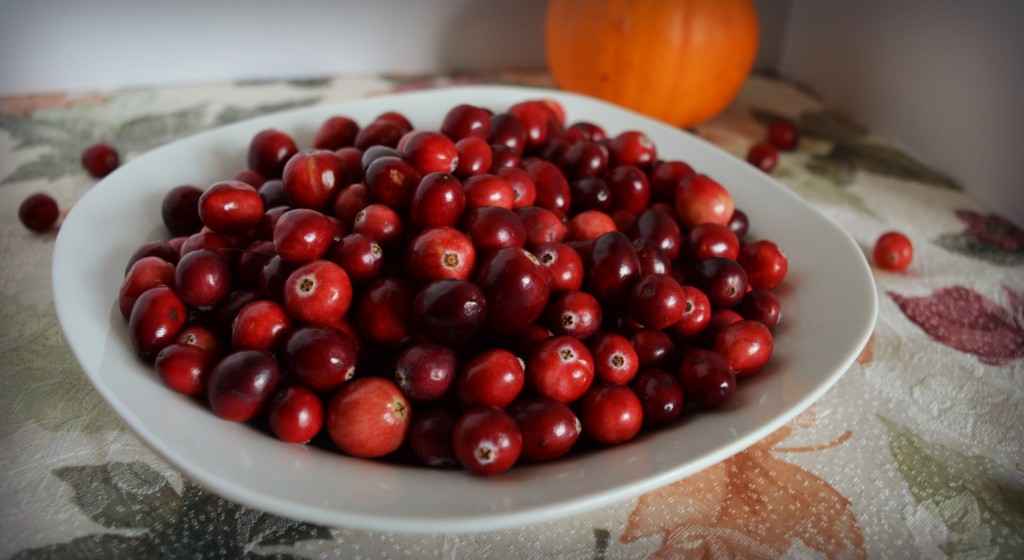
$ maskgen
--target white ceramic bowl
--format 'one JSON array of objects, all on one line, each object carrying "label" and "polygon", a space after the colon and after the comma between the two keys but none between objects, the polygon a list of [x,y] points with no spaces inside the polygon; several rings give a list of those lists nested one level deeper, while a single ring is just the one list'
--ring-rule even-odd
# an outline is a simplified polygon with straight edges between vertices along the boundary
[{"label": "white ceramic bowl", "polygon": [[[98,184],[69,212],[55,245],[52,285],[57,313],[70,347],[100,394],[140,438],[193,481],[226,498],[274,513],[328,525],[399,532],[444,533],[490,530],[540,522],[624,500],[679,479],[735,454],[781,426],[819,398],[848,368],[867,341],[876,319],[877,299],[869,267],[854,241],[816,210],[752,166],[690,134],[592,98],[549,90],[507,87],[459,87],[400,94],[279,113],[205,132],[170,144],[129,162]],[[329,116],[344,113],[363,125],[382,112],[395,109],[408,116],[417,128],[437,129],[447,109],[464,102],[501,111],[520,99],[553,98],[564,105],[569,121],[590,120],[613,134],[632,129],[648,133],[663,159],[682,159],[726,186],[750,219],[752,236],[775,240],[790,258],[788,280],[777,289],[784,309],[771,362],[762,372],[742,382],[732,402],[718,410],[690,415],[669,429],[645,434],[628,443],[546,464],[518,466],[499,476],[477,477],[458,470],[436,470],[359,460],[321,449],[282,443],[250,426],[219,420],[203,404],[167,390],[149,365],[137,358],[129,345],[126,324],[117,309],[117,296],[127,258],[141,242],[167,237],[159,213],[163,195],[174,185],[190,183],[205,187],[244,168],[248,142],[257,131],[273,127],[292,133],[301,147],[308,147],[317,128]]]}]

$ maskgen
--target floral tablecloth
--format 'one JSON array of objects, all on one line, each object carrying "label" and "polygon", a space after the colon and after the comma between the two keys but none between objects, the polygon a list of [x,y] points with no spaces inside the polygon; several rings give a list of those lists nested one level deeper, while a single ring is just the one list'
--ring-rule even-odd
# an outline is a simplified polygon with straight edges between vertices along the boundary
[{"label": "floral tablecloth", "polygon": [[63,339],[53,308],[50,277],[54,233],[32,234],[18,223],[17,208],[27,195],[41,190],[52,194],[66,211],[96,183],[80,167],[80,151],[95,140],[113,143],[127,160],[174,139],[250,116],[312,104],[460,82],[550,85],[544,74],[504,73],[421,78],[388,76],[232,84],[0,98],[0,557],[32,558],[254,557],[309,558],[1024,558],[1024,230],[981,206],[939,170],[922,164],[793,85],[774,78],[753,77],[728,111],[695,132],[743,158],[749,145],[764,138],[767,122],[782,117],[795,120],[804,138],[798,151],[783,153],[774,175],[853,236],[867,254],[880,233],[896,228],[911,237],[916,249],[913,265],[902,274],[873,269],[881,306],[871,342],[839,383],[791,423],[745,451],[688,478],[633,499],[573,517],[519,529],[464,535],[412,535],[366,532],[287,519],[231,503],[190,482],[156,456],[122,425],[87,381]]}]

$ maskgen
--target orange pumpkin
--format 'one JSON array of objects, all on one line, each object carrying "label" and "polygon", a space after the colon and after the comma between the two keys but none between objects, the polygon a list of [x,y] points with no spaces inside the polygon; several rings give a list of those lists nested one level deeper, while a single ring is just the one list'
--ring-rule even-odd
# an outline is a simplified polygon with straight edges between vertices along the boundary
[{"label": "orange pumpkin", "polygon": [[714,117],[733,100],[753,67],[758,44],[758,23],[755,8],[750,0],[550,0],[546,17],[546,52],[550,72],[560,88],[598,97],[681,127],[689,127]]}]

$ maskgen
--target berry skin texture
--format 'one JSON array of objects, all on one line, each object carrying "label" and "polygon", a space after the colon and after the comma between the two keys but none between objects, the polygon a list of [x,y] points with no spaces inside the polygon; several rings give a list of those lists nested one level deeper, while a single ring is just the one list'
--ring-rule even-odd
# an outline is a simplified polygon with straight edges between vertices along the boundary
[{"label": "berry skin texture", "polygon": [[226,420],[241,422],[250,420],[258,416],[263,410],[276,388],[281,376],[279,365],[272,355],[266,352],[254,350],[243,350],[228,355],[216,364],[210,374],[208,397],[211,408],[217,416]]},{"label": "berry skin texture", "polygon": [[530,354],[526,362],[526,382],[535,392],[565,403],[573,402],[581,397],[591,386],[594,376],[593,358],[589,350],[583,342],[570,336],[553,336],[539,343]]},{"label": "berry skin texture", "polygon": [[263,217],[264,209],[263,201],[256,189],[249,185],[238,181],[224,181],[213,185],[199,198],[199,214],[204,224],[211,230],[220,234],[240,234],[255,228]]},{"label": "berry skin texture", "polygon": [[678,217],[684,226],[691,229],[706,222],[728,225],[734,210],[734,203],[730,194],[723,186],[713,179],[703,174],[696,174],[688,177],[680,182],[676,189],[675,196],[675,204]]},{"label": "berry skin texture", "polygon": [[56,222],[59,216],[59,208],[56,201],[50,195],[43,193],[35,193],[26,198],[19,207],[18,217],[21,222],[27,229],[40,234],[50,229]]},{"label": "berry skin texture", "polygon": [[319,397],[312,391],[302,386],[293,386],[278,390],[272,398],[268,407],[268,419],[271,430],[278,439],[291,443],[307,443],[319,432],[323,425],[323,407]]},{"label": "berry skin texture", "polygon": [[290,315],[304,322],[330,325],[336,323],[347,313],[352,301],[352,288],[347,273],[338,265],[330,261],[322,260],[314,260],[300,266],[289,275],[284,284],[284,304]]},{"label": "berry skin texture", "polygon": [[130,314],[128,326],[131,344],[140,357],[148,361],[153,359],[165,347],[173,343],[178,333],[183,327],[187,318],[187,310],[184,303],[171,287],[160,285],[152,288],[143,293],[136,301]]},{"label": "berry skin texture", "polygon": [[178,343],[174,343],[166,347],[157,354],[154,364],[156,371],[164,383],[174,391],[191,396],[198,396],[206,393],[209,374],[215,362],[214,356],[209,352],[198,346]]},{"label": "berry skin texture", "polygon": [[873,256],[876,264],[882,269],[897,272],[905,270],[911,263],[913,256],[913,245],[909,238],[897,231],[889,231],[880,236],[876,242],[873,251]]},{"label": "berry skin texture", "polygon": [[96,143],[86,148],[83,152],[81,158],[82,164],[88,173],[95,178],[101,178],[105,177],[115,170],[120,164],[120,157],[118,152],[113,146],[103,143]]},{"label": "berry skin texture", "polygon": [[749,285],[752,289],[763,290],[770,290],[782,282],[788,271],[788,259],[782,251],[775,243],[765,240],[759,240],[747,245],[741,250],[737,261],[743,268],[747,275]]},{"label": "berry skin texture", "polygon": [[512,467],[518,460],[523,447],[522,435],[513,417],[503,409],[489,406],[479,406],[466,411],[456,424],[453,435],[454,450],[460,464],[473,474],[490,475],[501,473]]},{"label": "berry skin texture", "polygon": [[287,359],[288,371],[300,384],[315,391],[323,392],[332,390],[354,377],[357,363],[357,345],[349,335],[333,327],[322,325],[307,325],[297,329],[288,336],[284,349],[284,355]]},{"label": "berry skin texture", "polygon": [[583,432],[592,439],[602,444],[611,445],[630,440],[640,431],[643,423],[643,416],[641,403],[637,396],[628,386],[613,384],[601,384],[590,388],[580,401],[580,417],[583,427]]},{"label": "berry skin texture", "polygon": [[778,163],[778,151],[776,147],[768,142],[760,142],[751,146],[746,157],[747,162],[767,173],[771,173],[776,167]]},{"label": "berry skin texture", "polygon": [[582,427],[578,418],[569,406],[556,400],[540,396],[527,396],[516,400],[507,407],[508,412],[512,415],[521,432],[523,441],[520,461],[537,462],[554,460],[568,453],[578,440]]},{"label": "berry skin texture", "polygon": [[412,410],[409,402],[394,381],[379,377],[366,377],[353,380],[341,386],[329,400],[325,427],[331,439],[341,452],[356,457],[371,458],[384,456],[397,450],[405,440],[410,428]]}]

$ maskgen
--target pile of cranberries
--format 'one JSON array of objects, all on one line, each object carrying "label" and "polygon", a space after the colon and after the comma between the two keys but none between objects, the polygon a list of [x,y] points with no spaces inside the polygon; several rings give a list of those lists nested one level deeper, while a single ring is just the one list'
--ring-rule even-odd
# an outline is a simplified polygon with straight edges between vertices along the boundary
[{"label": "pile of cranberries", "polygon": [[657,148],[643,132],[628,130],[612,136],[594,122],[566,123],[563,107],[550,100],[527,100],[499,112],[464,103],[448,110],[438,131],[416,129],[402,114],[389,111],[363,126],[343,115],[326,119],[309,149],[301,149],[286,131],[264,129],[250,140],[247,169],[204,190],[189,185],[172,188],[163,199],[162,217],[172,239],[142,244],[129,261],[118,300],[135,350],[172,390],[204,400],[216,416],[257,426],[288,442],[311,442],[353,456],[443,466],[459,465],[477,474],[499,473],[519,462],[551,461],[569,453],[623,442],[704,408],[721,405],[733,395],[739,379],[756,374],[770,358],[781,305],[773,290],[787,273],[787,258],[772,241],[747,239],[748,221],[721,184],[682,161],[658,159]]}]

